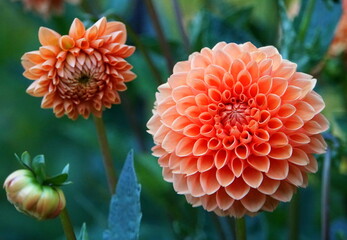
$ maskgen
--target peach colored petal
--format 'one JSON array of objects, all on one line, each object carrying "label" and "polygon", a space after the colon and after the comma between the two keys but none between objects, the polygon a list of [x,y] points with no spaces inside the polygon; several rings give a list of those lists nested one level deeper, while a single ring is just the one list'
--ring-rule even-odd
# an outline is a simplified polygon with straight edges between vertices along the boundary
[{"label": "peach colored petal", "polygon": [[44,27],[40,27],[38,37],[39,35],[39,39],[40,43],[44,46],[48,46],[50,45],[54,46],[57,46],[58,44],[59,39],[61,36],[60,34],[50,29]]}]

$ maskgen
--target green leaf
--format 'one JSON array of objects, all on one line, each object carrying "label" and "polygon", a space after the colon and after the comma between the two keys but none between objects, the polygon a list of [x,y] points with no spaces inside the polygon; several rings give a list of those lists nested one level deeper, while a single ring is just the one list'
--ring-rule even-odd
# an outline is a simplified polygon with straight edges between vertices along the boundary
[{"label": "green leaf", "polygon": [[68,174],[64,173],[57,175],[46,179],[45,181],[44,179],[44,184],[49,185],[59,186],[63,185],[66,181],[68,177]]},{"label": "green leaf", "polygon": [[35,156],[32,162],[32,168],[36,176],[38,181],[41,183],[43,183],[46,179],[45,162],[44,155],[38,155],[36,156]]},{"label": "green leaf", "polygon": [[68,176],[69,170],[69,164],[68,164],[63,168],[62,172],[63,174],[67,174]]},{"label": "green leaf", "polygon": [[141,219],[142,216],[140,202],[140,195],[141,187],[138,183],[134,167],[133,156],[133,151],[130,151],[124,164],[116,189],[116,194],[113,195],[111,200],[109,216],[108,223],[108,229],[104,231],[103,238],[105,240],[134,240],[138,239]]},{"label": "green leaf", "polygon": [[31,158],[28,152],[26,151],[22,153],[21,158],[16,154],[15,155],[15,156],[22,166],[30,170],[31,170]]},{"label": "green leaf", "polygon": [[86,223],[82,223],[84,224],[82,226],[78,237],[77,240],[89,240],[89,239],[86,227]]}]

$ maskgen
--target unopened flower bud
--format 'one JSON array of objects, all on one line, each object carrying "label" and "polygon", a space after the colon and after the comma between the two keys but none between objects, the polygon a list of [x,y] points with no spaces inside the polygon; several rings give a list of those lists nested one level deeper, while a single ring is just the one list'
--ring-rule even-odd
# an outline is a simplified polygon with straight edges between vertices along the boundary
[{"label": "unopened flower bud", "polygon": [[66,202],[65,197],[61,189],[52,186],[42,185],[38,182],[33,172],[28,169],[22,169],[14,172],[8,176],[4,183],[4,187],[6,191],[7,195],[7,199],[15,206],[18,211],[22,212],[41,220],[57,217],[60,213],[65,207]]}]

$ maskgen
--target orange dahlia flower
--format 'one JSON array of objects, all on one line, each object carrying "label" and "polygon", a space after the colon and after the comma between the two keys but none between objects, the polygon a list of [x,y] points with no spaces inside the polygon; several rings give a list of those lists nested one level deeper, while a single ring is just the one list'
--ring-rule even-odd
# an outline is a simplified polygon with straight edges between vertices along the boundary
[{"label": "orange dahlia flower", "polygon": [[159,163],[163,170],[164,180],[172,182],[175,190],[180,194],[184,194],[188,202],[195,206],[202,206],[208,211],[212,211],[221,216],[227,215],[241,217],[245,214],[253,215],[260,211],[273,211],[280,201],[285,202],[290,200],[297,187],[307,186],[307,173],[317,171],[317,162],[313,154],[325,152],[326,144],[320,133],[328,129],[328,122],[321,112],[325,105],[320,95],[312,90],[316,82],[310,75],[296,71],[296,64],[282,58],[273,46],[258,48],[250,43],[239,44],[220,42],[213,49],[205,48],[191,55],[188,61],[177,62],[167,83],[159,86],[153,115],[147,124],[147,126],[154,139],[153,155],[159,157]]},{"label": "orange dahlia flower", "polygon": [[[60,14],[61,14],[63,10],[64,0],[25,0],[21,0],[23,3],[26,10],[32,10],[36,12],[45,17],[47,17],[53,12]],[[67,2],[71,3],[76,4],[80,2],[80,0],[65,0]]]},{"label": "orange dahlia flower", "polygon": [[135,47],[131,46],[125,45],[126,37],[126,29],[124,23],[113,21],[108,23],[106,18],[102,18],[87,30],[79,19],[75,19],[72,24],[68,35],[61,35],[54,31],[47,28],[41,27],[39,31],[39,40],[42,45],[39,50],[25,53],[22,58],[22,64],[25,69],[24,76],[34,81],[27,90],[30,95],[43,98],[41,108],[52,108],[56,116],[60,117],[65,114],[70,118],[75,120],[80,114],[85,118],[89,118],[90,112],[99,117],[102,113],[103,107],[110,108],[112,104],[116,104],[120,103],[120,97],[117,91],[125,91],[127,88],[125,83],[132,80],[137,76],[131,71],[132,67],[125,59],[134,53]]}]

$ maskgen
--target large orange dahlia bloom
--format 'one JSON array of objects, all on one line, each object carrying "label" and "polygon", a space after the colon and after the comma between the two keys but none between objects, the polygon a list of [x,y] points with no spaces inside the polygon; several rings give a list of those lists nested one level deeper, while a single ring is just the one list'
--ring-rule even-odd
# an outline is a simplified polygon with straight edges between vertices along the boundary
[{"label": "large orange dahlia bloom", "polygon": [[87,30],[79,19],[75,19],[72,24],[68,35],[61,35],[50,29],[41,27],[39,31],[39,40],[42,45],[39,50],[25,53],[22,58],[22,64],[25,69],[24,76],[35,81],[28,87],[27,91],[30,95],[43,98],[41,108],[52,108],[56,116],[60,117],[65,114],[70,118],[75,120],[80,114],[85,118],[89,117],[90,113],[100,117],[103,111],[103,107],[110,108],[112,104],[116,104],[120,103],[120,97],[118,91],[125,91],[127,88],[125,83],[132,80],[137,76],[131,71],[132,67],[124,58],[131,56],[136,48],[132,46],[125,45],[126,37],[126,29],[123,23],[115,21],[107,22],[106,18],[102,18]]},{"label": "large orange dahlia bloom", "polygon": [[163,169],[164,180],[172,182],[175,190],[180,194],[184,194],[193,207],[202,205],[207,211],[213,211],[217,214],[241,217],[246,214],[253,215],[260,211],[273,211],[280,201],[285,202],[290,200],[297,187],[307,186],[307,173],[317,171],[317,162],[313,154],[325,152],[326,144],[320,133],[328,129],[328,122],[321,112],[325,105],[320,95],[313,91],[316,81],[310,75],[296,71],[296,64],[282,58],[273,46],[258,48],[250,43],[239,44],[220,42],[213,49],[205,48],[191,55],[188,61],[177,62],[167,82],[158,88],[153,116],[146,125],[154,138],[153,154],[159,158],[159,163]]}]

